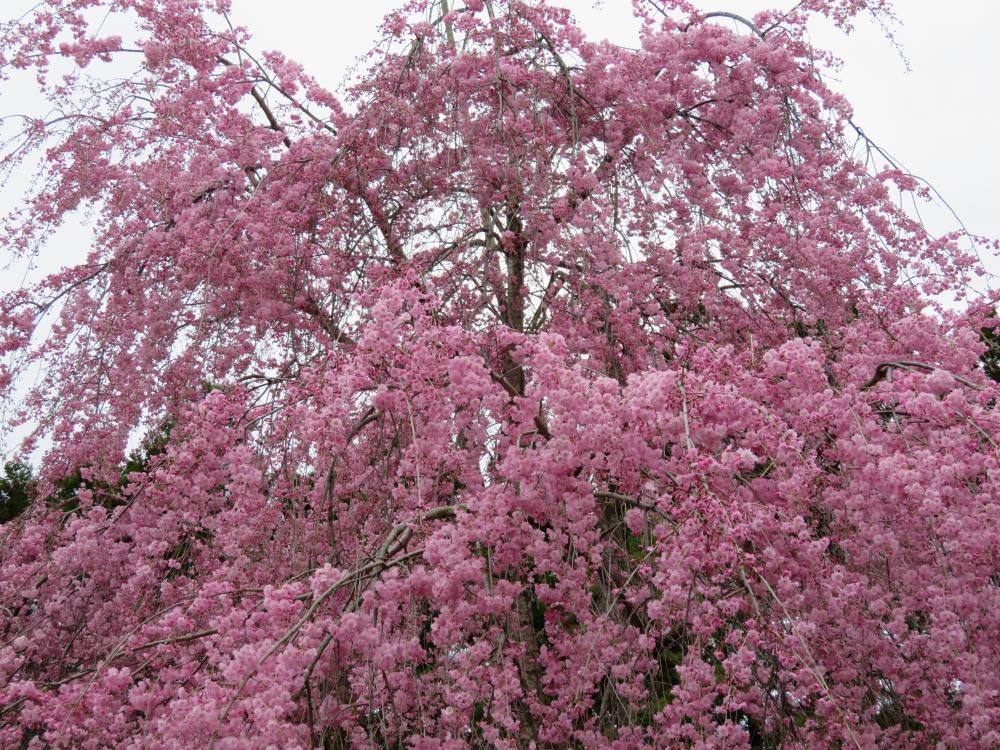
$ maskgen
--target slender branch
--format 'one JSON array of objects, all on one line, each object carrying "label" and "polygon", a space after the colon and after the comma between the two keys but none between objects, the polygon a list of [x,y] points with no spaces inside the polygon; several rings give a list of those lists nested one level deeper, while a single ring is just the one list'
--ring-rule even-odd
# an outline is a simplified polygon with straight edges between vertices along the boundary
[{"label": "slender branch", "polygon": [[263,96],[259,91],[255,84],[250,91],[251,95],[258,104],[268,121],[271,129],[282,134],[282,141],[285,146],[290,148],[292,143],[272,112]]},{"label": "slender branch", "polygon": [[302,307],[303,311],[316,320],[324,331],[335,342],[348,349],[355,349],[358,343],[350,336],[328,315],[321,309],[319,305],[312,297],[308,297]]},{"label": "slender branch", "polygon": [[[701,15],[698,21],[703,21],[715,18],[724,18],[732,20],[745,26],[762,40],[766,38],[766,32],[762,31],[750,20],[738,14],[726,11],[713,11]],[[693,21],[684,27],[684,31],[689,30],[697,21]]]},{"label": "slender branch", "polygon": [[447,0],[441,0],[441,11],[447,38],[449,44],[453,49],[456,44],[454,30],[452,22],[447,17],[449,14],[449,6]]},{"label": "slender branch", "polygon": [[[269,124],[270,129],[282,134],[284,145],[290,149],[292,142],[286,133],[267,103],[265,98],[258,89],[256,85],[251,85],[250,93],[264,114]],[[225,66],[231,66],[235,64],[232,61],[218,54],[216,59]],[[238,51],[243,48],[237,47]]]},{"label": "slender branch", "polygon": [[962,377],[943,368],[914,361],[895,361],[880,363],[876,368],[873,376],[860,390],[869,390],[887,378],[892,369],[899,369],[910,372],[919,371],[930,372],[941,370],[947,372],[958,382],[975,390],[982,390],[982,387]]},{"label": "slender branch", "polygon": [[213,628],[182,635],[151,641],[133,648],[132,651],[135,652],[162,645],[188,642],[217,634],[217,630]]},{"label": "slender branch", "polygon": [[369,210],[376,226],[386,242],[387,249],[391,256],[393,264],[399,266],[405,262],[406,258],[401,245],[392,230],[392,223],[383,211],[366,191],[359,189],[358,194]]},{"label": "slender branch", "polygon": [[594,490],[594,496],[600,499],[604,499],[622,503],[630,506],[658,516],[673,525],[676,532],[678,524],[676,517],[669,513],[662,511],[654,505],[640,501],[630,496],[621,493],[604,490]]},{"label": "slender branch", "polygon": [[678,387],[682,397],[682,412],[686,446],[687,450],[691,451],[695,449],[695,445],[691,436],[689,421],[687,395],[684,384],[683,376],[679,379]]},{"label": "slender branch", "polygon": [[[256,665],[242,680],[228,703],[218,718],[218,725],[223,724],[251,678],[268,659],[293,642],[304,626],[311,621],[321,607],[335,594],[349,584],[359,583],[366,578],[370,580],[389,568],[394,567],[423,554],[423,547],[395,559],[391,559],[404,549],[412,537],[414,525],[422,522],[452,517],[456,511],[464,509],[463,505],[450,505],[431,508],[410,521],[398,523],[390,530],[376,552],[374,559],[343,576],[317,596],[312,603],[300,617],[272,646],[258,661]],[[207,747],[213,748],[218,735],[218,726]]]},{"label": "slender branch", "polygon": [[[500,384],[512,399],[524,396],[515,386],[509,382],[505,376],[491,370],[490,375],[494,382]],[[533,420],[538,433],[547,439],[551,439],[552,436],[546,423],[541,414],[536,414]]]},{"label": "slender branch", "polygon": [[[238,52],[242,52],[260,71],[266,83],[280,94],[297,109],[318,125],[334,135],[339,134],[335,128],[314,113],[275,81],[261,62],[244,47],[232,39],[229,39]],[[219,56],[220,61],[227,65],[233,64]]]}]

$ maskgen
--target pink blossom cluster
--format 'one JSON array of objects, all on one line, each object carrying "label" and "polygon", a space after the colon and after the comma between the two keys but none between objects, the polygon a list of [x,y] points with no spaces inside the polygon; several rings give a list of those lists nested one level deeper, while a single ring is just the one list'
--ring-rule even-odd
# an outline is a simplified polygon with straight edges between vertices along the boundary
[{"label": "pink blossom cluster", "polygon": [[[71,212],[89,210],[95,231],[86,259],[0,300],[4,427],[31,426],[25,450],[48,444],[29,509],[0,528],[0,746],[40,748],[994,748],[1000,745],[1000,389],[981,367],[992,308],[966,292],[976,264],[957,236],[933,237],[899,205],[921,186],[899,171],[872,172],[858,157],[849,104],[827,85],[804,25],[817,12],[846,27],[858,14],[890,14],[886,0],[817,1],[731,25],[676,0],[635,4],[645,23],[639,50],[588,41],[563,9],[529,0],[413,0],[383,23],[383,39],[353,87],[336,97],[281,54],[253,55],[247,30],[229,26],[226,0],[49,0],[0,30],[0,80],[33,73],[56,114],[30,119],[0,153],[4,174],[41,159],[36,192],[0,229],[10,253],[32,259]],[[135,39],[101,36],[106,14],[132,22]],[[99,77],[108,59],[132,66],[128,75]],[[46,374],[23,400],[17,386],[41,367]]]}]

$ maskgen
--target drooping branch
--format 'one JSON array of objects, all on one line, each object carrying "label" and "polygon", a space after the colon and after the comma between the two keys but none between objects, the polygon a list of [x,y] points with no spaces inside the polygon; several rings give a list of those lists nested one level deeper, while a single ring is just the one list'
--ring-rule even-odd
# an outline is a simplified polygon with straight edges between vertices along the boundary
[{"label": "drooping branch", "polygon": [[[433,508],[418,515],[409,521],[398,523],[387,533],[370,562],[361,565],[344,575],[314,598],[311,604],[300,617],[271,647],[258,661],[256,667],[244,677],[218,719],[219,726],[223,724],[249,681],[269,659],[294,641],[305,625],[313,620],[319,610],[329,599],[346,586],[353,584],[362,584],[375,578],[388,568],[400,565],[423,554],[424,549],[418,549],[399,557],[395,557],[405,549],[413,535],[413,528],[423,522],[453,517],[456,512],[465,509],[460,504]],[[209,744],[210,748],[214,747],[217,730]]]},{"label": "drooping branch", "polygon": [[869,390],[873,388],[879,383],[887,379],[893,369],[899,369],[911,372],[919,371],[930,372],[942,370],[952,376],[959,383],[976,390],[983,390],[980,386],[961,376],[939,367],[914,361],[883,362],[877,366],[871,379],[860,388],[864,390]]},{"label": "drooping branch", "polygon": [[[700,21],[709,20],[715,18],[723,18],[732,20],[746,27],[762,40],[766,38],[765,32],[761,30],[751,21],[743,16],[732,12],[724,11],[712,11],[700,15]],[[694,26],[694,21],[685,27],[685,31]]]}]

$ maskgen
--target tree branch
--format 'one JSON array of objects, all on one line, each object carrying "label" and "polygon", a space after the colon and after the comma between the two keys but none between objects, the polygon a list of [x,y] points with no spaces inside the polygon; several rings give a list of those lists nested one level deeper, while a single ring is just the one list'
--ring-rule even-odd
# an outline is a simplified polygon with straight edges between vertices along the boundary
[{"label": "tree branch", "polygon": [[878,365],[872,378],[865,384],[861,386],[861,390],[869,390],[888,377],[892,369],[899,369],[911,372],[919,371],[930,372],[937,370],[943,370],[949,374],[958,382],[975,390],[982,390],[982,387],[962,377],[942,368],[915,361],[895,361],[882,363]]}]

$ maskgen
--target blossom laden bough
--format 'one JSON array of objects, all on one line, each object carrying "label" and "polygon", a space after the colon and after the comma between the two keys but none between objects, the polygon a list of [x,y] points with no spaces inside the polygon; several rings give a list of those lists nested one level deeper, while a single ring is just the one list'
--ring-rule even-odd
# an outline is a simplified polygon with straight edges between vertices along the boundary
[{"label": "blossom laden bough", "polygon": [[[859,14],[892,21],[884,0],[800,2],[791,13],[701,14],[681,0],[634,4],[643,21],[641,49],[588,41],[565,10],[535,2],[413,0],[386,19],[364,73],[338,98],[277,52],[258,57],[224,0],[51,0],[0,30],[0,79],[34,73],[57,115],[27,119],[0,152],[4,174],[42,158],[37,192],[3,226],[3,244],[25,259],[49,252],[44,242],[72,211],[90,209],[95,233],[86,258],[0,301],[1,386],[9,403],[35,367],[46,369],[18,418],[51,447],[0,534],[0,738],[6,747],[79,747],[991,747],[1000,743],[1000,585],[996,384],[981,367],[993,303],[964,293],[976,265],[954,236],[930,237],[896,200],[922,188],[892,165],[876,172],[855,158],[851,107],[828,86],[804,25],[818,13],[847,29]],[[135,40],[102,35],[102,30],[134,23]],[[100,77],[123,56],[128,74]]]}]

